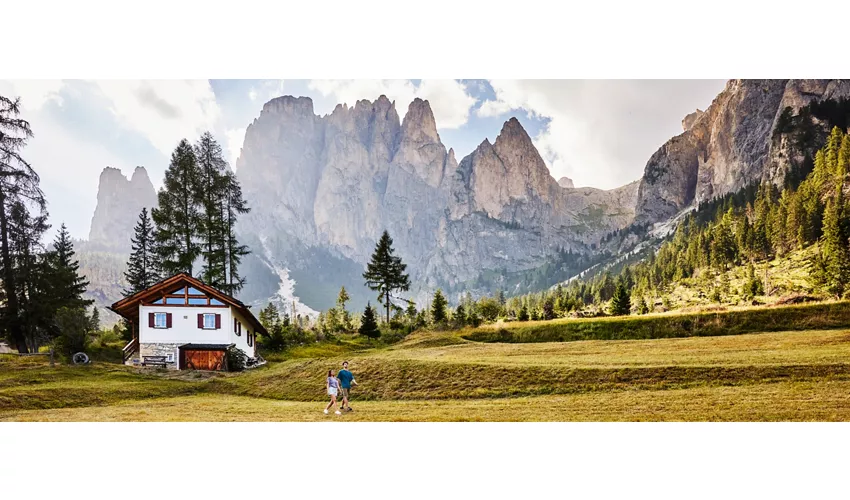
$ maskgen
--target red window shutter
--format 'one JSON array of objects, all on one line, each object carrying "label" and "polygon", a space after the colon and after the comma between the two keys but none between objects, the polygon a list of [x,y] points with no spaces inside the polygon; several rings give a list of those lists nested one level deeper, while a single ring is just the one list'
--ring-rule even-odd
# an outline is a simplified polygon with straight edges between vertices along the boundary
[{"label": "red window shutter", "polygon": [[215,314],[215,329],[220,329],[221,327],[221,315],[219,314]]},{"label": "red window shutter", "polygon": [[172,328],[172,313],[166,313],[166,328]]},{"label": "red window shutter", "polygon": [[197,315],[197,325],[199,329],[203,329],[204,325],[203,316],[204,315],[200,313],[198,314]]},{"label": "red window shutter", "polygon": [[155,326],[155,314],[151,312],[148,316],[149,322],[149,326],[150,328],[154,328]]}]

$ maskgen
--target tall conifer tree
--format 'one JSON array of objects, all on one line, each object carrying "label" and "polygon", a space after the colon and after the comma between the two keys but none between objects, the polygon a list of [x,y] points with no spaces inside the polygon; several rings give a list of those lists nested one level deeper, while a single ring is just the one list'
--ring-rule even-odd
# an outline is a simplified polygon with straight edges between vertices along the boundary
[{"label": "tall conifer tree", "polygon": [[156,246],[161,269],[166,276],[183,272],[192,275],[194,261],[200,256],[202,248],[198,242],[202,226],[201,213],[198,205],[201,177],[193,148],[184,138],[173,152],[170,164],[165,173],[164,185],[158,194],[158,208],[152,209],[152,217],[156,225]]},{"label": "tall conifer tree", "polygon": [[28,352],[24,330],[23,319],[18,300],[21,292],[16,279],[16,269],[11,241],[15,237],[10,222],[10,212],[15,205],[20,203],[34,207],[39,214],[34,217],[46,215],[46,204],[43,193],[39,187],[40,177],[20,153],[33,134],[29,123],[19,117],[20,111],[20,98],[12,99],[0,95],[0,266],[2,273],[5,302],[0,309],[0,330],[4,330],[20,353]]},{"label": "tall conifer tree", "polygon": [[131,240],[131,253],[127,265],[128,270],[124,275],[129,287],[122,292],[125,297],[132,295],[147,288],[161,280],[158,268],[155,250],[155,231],[151,220],[148,215],[147,208],[143,208],[134,230],[134,235]]},{"label": "tall conifer tree", "polygon": [[386,321],[389,322],[389,315],[392,293],[397,290],[402,291],[408,291],[410,286],[409,277],[405,272],[406,266],[399,257],[394,255],[392,245],[393,241],[386,230],[385,230],[376,246],[375,250],[363,276],[366,281],[366,285],[372,290],[379,292],[379,301],[385,305],[386,311]]}]

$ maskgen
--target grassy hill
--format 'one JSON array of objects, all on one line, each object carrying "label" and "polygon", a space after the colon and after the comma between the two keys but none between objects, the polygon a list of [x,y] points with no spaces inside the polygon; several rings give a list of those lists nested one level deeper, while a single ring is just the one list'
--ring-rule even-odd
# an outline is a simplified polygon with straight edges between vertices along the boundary
[{"label": "grassy hill", "polygon": [[[850,420],[850,322],[845,315],[849,304],[844,303],[764,308],[783,317],[796,318],[797,330],[634,340],[584,340],[565,342],[500,343],[469,340],[478,329],[458,332],[417,332],[395,345],[371,344],[355,336],[301,347],[271,357],[266,366],[243,373],[170,372],[140,369],[102,362],[83,367],[61,366],[50,368],[43,359],[0,355],[0,420],[192,420],[196,421],[265,420],[301,421],[312,420],[495,420],[499,421],[580,420]],[[338,369],[343,359],[349,360],[359,384],[353,391],[354,413],[324,416],[324,373]],[[577,322],[601,331],[612,326],[611,320],[537,322],[533,328],[564,329]],[[832,318],[829,328],[803,329],[812,318]],[[746,310],[720,313],[731,318],[758,312]],[[666,314],[641,319],[668,321],[676,315]]]}]

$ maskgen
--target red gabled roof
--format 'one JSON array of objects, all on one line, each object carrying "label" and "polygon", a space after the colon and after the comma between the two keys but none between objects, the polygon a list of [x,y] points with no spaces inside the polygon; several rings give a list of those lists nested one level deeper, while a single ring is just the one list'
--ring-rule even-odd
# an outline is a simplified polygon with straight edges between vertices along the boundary
[{"label": "red gabled roof", "polygon": [[262,334],[267,334],[266,330],[254,316],[248,307],[238,300],[206,284],[186,273],[180,273],[164,279],[148,288],[114,303],[108,309],[131,321],[137,319],[138,307],[143,303],[155,300],[175,288],[185,284],[191,286],[208,295],[220,301],[237,309],[252,325],[254,330]]}]

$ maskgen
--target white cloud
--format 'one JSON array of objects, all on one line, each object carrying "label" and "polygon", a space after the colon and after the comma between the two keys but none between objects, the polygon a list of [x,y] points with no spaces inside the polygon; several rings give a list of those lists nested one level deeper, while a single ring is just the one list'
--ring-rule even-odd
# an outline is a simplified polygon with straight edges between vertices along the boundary
[{"label": "white cloud", "polygon": [[533,116],[549,120],[547,126],[533,139],[554,177],[568,176],[579,186],[593,186],[607,189],[617,187],[640,177],[646,162],[654,151],[670,138],[682,132],[680,119],[698,107],[704,110],[725,84],[723,80],[605,80],[599,81],[491,80],[496,99],[485,101],[476,111],[477,116],[488,117],[500,116],[515,110],[523,110]]},{"label": "white cloud", "polygon": [[[434,113],[437,127],[441,129],[455,129],[467,123],[470,110],[477,100],[470,95],[463,84],[454,80],[422,80],[418,86],[407,80],[312,80],[309,84],[309,88],[319,92],[325,96],[333,96],[334,102],[345,103],[353,107],[356,101],[364,99],[373,100],[383,94],[396,103],[396,108],[402,121],[409,105],[416,97],[428,100]],[[332,109],[316,110],[321,113],[331,112]]]},{"label": "white cloud", "polygon": [[56,101],[61,107],[62,99],[58,92],[63,88],[64,84],[63,80],[18,80],[6,83],[11,87],[9,93],[13,97],[21,97],[21,107],[25,110],[36,111],[42,108],[44,104],[50,101]]},{"label": "white cloud", "polygon": [[110,109],[122,125],[129,129],[143,134],[162,153],[169,156],[180,140],[184,138],[192,141],[205,131],[213,131],[222,115],[208,80],[103,80],[95,82],[103,93],[111,102]]},{"label": "white cloud", "polygon": [[255,101],[258,95],[257,91],[252,87],[249,92],[248,95],[248,96],[251,101]]}]

